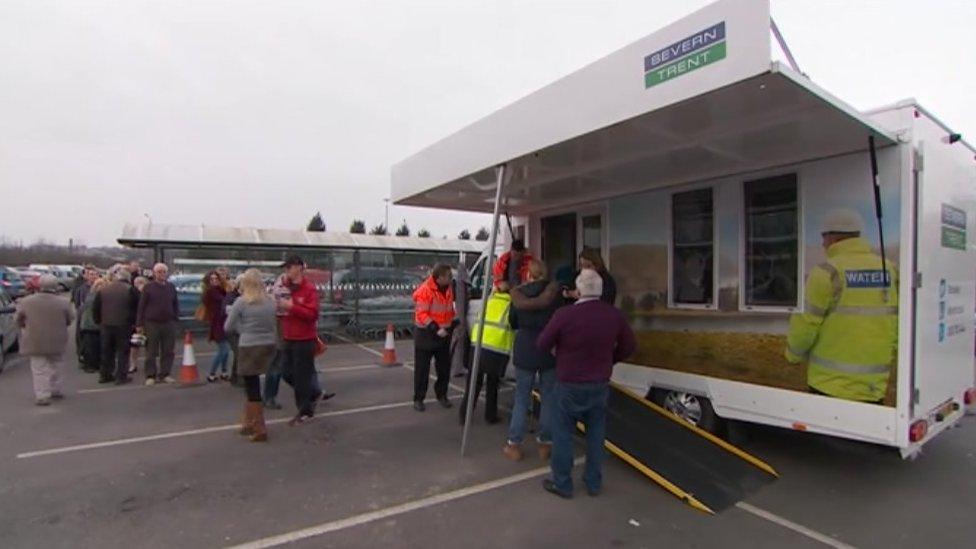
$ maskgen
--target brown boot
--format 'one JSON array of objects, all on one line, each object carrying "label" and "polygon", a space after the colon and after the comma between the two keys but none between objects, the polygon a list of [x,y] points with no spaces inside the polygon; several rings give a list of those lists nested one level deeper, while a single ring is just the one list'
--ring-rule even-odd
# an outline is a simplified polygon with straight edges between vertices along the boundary
[{"label": "brown boot", "polygon": [[549,460],[552,450],[552,442],[538,442],[538,452],[540,460],[544,461]]},{"label": "brown boot", "polygon": [[523,458],[523,453],[520,444],[508,442],[503,448],[502,452],[504,456],[510,460],[515,461],[521,461]]},{"label": "brown boot", "polygon": [[241,436],[251,436],[253,433],[253,424],[254,420],[253,415],[253,410],[250,402],[246,402],[242,414],[241,423],[241,427],[238,432]]},{"label": "brown boot", "polygon": [[263,413],[263,403],[259,402],[248,402],[248,405],[251,410],[253,420],[251,424],[253,433],[249,439],[253,442],[264,442],[268,440],[266,426]]}]

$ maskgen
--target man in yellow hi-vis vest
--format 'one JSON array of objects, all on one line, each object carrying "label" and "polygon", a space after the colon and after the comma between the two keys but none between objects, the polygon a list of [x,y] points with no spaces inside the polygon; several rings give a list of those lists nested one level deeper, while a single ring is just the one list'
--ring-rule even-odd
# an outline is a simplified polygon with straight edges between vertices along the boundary
[{"label": "man in yellow hi-vis vest", "polygon": [[863,226],[860,214],[844,209],[829,212],[824,221],[822,237],[828,260],[812,269],[806,281],[803,312],[791,315],[786,358],[791,363],[807,362],[807,382],[812,392],[849,400],[881,403],[885,396],[892,367],[896,358],[898,309],[897,286],[897,272],[889,261],[885,271],[880,257],[872,252],[869,243],[860,236]]},{"label": "man in yellow hi-vis vest", "polygon": [[[479,371],[474,396],[476,404],[483,384],[487,379],[485,421],[493,424],[499,421],[497,406],[499,385],[513,348],[515,333],[509,323],[509,314],[511,306],[511,298],[508,292],[509,287],[507,282],[498,282],[487,301],[482,342],[482,349],[479,361]],[[465,393],[460,409],[460,421],[463,426],[466,416],[467,393],[470,386],[470,377],[471,369],[469,369]],[[476,345],[482,328],[479,318],[471,327],[471,345]]]}]

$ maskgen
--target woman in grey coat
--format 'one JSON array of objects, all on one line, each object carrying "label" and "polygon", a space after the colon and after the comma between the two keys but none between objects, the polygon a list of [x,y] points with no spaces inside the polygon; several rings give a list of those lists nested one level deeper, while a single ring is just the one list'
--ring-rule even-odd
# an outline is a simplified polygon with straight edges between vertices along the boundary
[{"label": "woman in grey coat", "polygon": [[243,378],[247,399],[245,405],[240,433],[247,436],[254,442],[263,442],[267,440],[267,432],[263,414],[263,406],[260,385],[260,375],[265,374],[274,355],[276,339],[275,301],[267,294],[260,271],[252,268],[247,270],[240,278],[240,296],[229,309],[223,328],[225,332],[239,334],[239,349],[238,372]]}]

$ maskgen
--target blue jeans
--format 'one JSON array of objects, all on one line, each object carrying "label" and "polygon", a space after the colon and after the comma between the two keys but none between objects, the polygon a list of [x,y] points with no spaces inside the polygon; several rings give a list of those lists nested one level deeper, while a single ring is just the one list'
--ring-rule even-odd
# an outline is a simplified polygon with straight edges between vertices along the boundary
[{"label": "blue jeans", "polygon": [[[537,372],[530,370],[515,368],[516,378],[515,397],[508,435],[508,442],[516,444],[520,444],[523,440],[527,425],[528,414],[532,404],[532,399],[531,395]],[[552,393],[555,381],[555,369],[551,368],[546,370],[538,372],[539,388],[542,404],[540,415],[539,430],[537,438],[539,442],[548,443],[552,441],[552,435],[551,428],[554,405],[552,398]]]},{"label": "blue jeans", "polygon": [[605,456],[604,447],[607,406],[609,387],[607,382],[585,383],[570,383],[556,382],[554,390],[555,407],[552,427],[553,447],[551,458],[552,479],[559,491],[568,494],[573,492],[572,474],[573,460],[573,438],[577,421],[581,422],[585,425],[586,453],[586,460],[583,480],[589,490],[598,492],[602,486],[602,464]]},{"label": "blue jeans", "polygon": [[229,343],[225,338],[225,340],[217,342],[217,352],[213,359],[209,374],[214,375],[219,367],[222,373],[226,373],[230,349]]}]

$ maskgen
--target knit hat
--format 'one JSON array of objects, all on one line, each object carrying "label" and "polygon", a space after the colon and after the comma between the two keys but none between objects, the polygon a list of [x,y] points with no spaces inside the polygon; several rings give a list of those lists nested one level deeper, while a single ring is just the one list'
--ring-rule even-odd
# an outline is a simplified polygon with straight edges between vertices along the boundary
[{"label": "knit hat", "polygon": [[40,277],[39,282],[40,290],[44,292],[48,292],[52,293],[58,291],[58,281],[56,277],[50,274],[45,274]]}]

